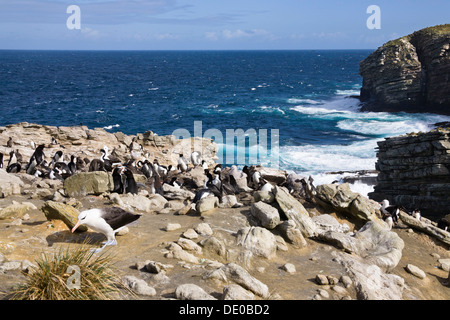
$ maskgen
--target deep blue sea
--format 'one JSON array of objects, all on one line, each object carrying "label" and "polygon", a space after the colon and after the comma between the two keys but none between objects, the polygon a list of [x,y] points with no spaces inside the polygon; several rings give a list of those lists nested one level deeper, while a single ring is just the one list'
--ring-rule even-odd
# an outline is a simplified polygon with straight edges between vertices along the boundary
[{"label": "deep blue sea", "polygon": [[[250,129],[267,129],[270,137],[271,130],[279,129],[279,150],[275,150],[280,168],[301,173],[311,173],[319,177],[325,172],[334,171],[373,170],[376,159],[376,142],[385,137],[430,129],[432,124],[441,121],[450,121],[450,117],[428,114],[386,113],[359,112],[358,100],[350,96],[358,95],[363,81],[359,74],[359,63],[370,54],[372,50],[328,51],[313,50],[309,51],[0,51],[0,126],[24,121],[57,126],[85,125],[91,128],[102,127],[111,132],[121,131],[127,134],[141,133],[150,130],[160,135],[172,134],[176,129],[186,129],[194,135],[194,121],[201,121],[203,132],[214,128],[223,133],[223,139],[218,139],[221,161],[226,162],[225,152],[235,151],[234,146],[226,143],[226,130],[239,128],[248,133]],[[273,158],[261,157],[258,162],[270,166]],[[248,154],[254,145],[236,152]],[[269,139],[267,151],[273,157],[271,143]]]}]

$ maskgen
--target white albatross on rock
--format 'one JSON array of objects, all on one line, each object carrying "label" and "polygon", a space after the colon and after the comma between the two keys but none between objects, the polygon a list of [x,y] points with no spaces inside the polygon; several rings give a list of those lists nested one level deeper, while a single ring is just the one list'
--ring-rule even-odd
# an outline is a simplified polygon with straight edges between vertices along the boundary
[{"label": "white albatross on rock", "polygon": [[105,235],[107,239],[102,248],[96,249],[93,251],[100,252],[106,245],[117,245],[117,242],[115,238],[115,233],[119,231],[126,226],[140,218],[140,215],[134,214],[117,207],[112,207],[110,208],[97,208],[83,211],[79,213],[77,224],[71,229],[72,234],[80,225],[85,225],[92,229]]}]

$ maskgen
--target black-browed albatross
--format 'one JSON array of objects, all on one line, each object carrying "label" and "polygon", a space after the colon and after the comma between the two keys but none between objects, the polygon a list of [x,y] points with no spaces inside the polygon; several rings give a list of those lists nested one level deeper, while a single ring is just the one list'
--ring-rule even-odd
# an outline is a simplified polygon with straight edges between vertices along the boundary
[{"label": "black-browed albatross", "polygon": [[81,225],[85,225],[92,229],[105,235],[107,239],[102,248],[94,250],[96,252],[100,252],[106,245],[117,245],[117,242],[115,238],[115,233],[119,231],[124,227],[140,218],[140,215],[134,214],[117,207],[112,207],[108,208],[97,208],[83,211],[78,214],[78,221],[71,231],[72,233]]}]

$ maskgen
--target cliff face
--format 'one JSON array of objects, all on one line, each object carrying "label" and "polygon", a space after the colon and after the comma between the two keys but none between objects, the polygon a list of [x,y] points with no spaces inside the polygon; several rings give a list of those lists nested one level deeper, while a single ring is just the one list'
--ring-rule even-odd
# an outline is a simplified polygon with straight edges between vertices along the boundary
[{"label": "cliff face", "polygon": [[412,134],[391,138],[378,142],[379,150],[378,155],[377,168],[380,172],[377,179],[377,184],[369,197],[378,201],[386,198],[393,204],[399,205],[411,210],[418,208],[427,215],[435,217],[442,217],[449,213],[450,203],[450,129],[438,129],[426,133]]},{"label": "cliff face", "polygon": [[409,35],[385,44],[360,63],[360,74],[363,78],[363,85],[361,91],[361,101],[365,103],[363,111],[384,111],[429,112],[445,114],[450,114],[450,24],[426,28]]}]

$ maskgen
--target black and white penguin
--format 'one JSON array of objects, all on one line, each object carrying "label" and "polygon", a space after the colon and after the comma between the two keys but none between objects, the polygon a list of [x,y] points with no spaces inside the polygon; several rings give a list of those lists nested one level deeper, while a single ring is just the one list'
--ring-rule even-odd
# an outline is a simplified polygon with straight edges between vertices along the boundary
[{"label": "black and white penguin", "polygon": [[54,167],[55,164],[62,158],[63,152],[60,150],[56,152],[52,158],[52,160],[50,164],[50,167]]},{"label": "black and white penguin", "polygon": [[0,168],[3,168],[4,164],[3,166],[3,153],[0,152]]},{"label": "black and white penguin", "polygon": [[260,190],[261,191],[271,193],[269,192],[273,192],[274,186],[269,182],[264,179],[261,178],[261,182],[262,186]]},{"label": "black and white penguin", "polygon": [[6,145],[8,148],[12,148],[13,144],[13,140],[12,137],[9,137],[9,138]]},{"label": "black and white penguin", "polygon": [[115,193],[123,194],[124,192],[124,187],[122,179],[122,175],[124,170],[124,167],[117,167],[113,169],[112,175],[113,179],[114,187],[112,192]]},{"label": "black and white penguin", "polygon": [[381,202],[381,207],[380,209],[384,216],[385,215],[390,215],[392,218],[394,223],[396,223],[398,222],[399,214],[400,211],[398,206],[390,205],[388,200],[386,199]]},{"label": "black and white penguin", "polygon": [[394,224],[394,222],[391,214],[384,214],[382,218],[388,225],[389,229],[390,230],[391,230]]},{"label": "black and white penguin", "polygon": [[202,160],[201,165],[203,169],[208,169],[209,168],[207,162],[204,160]]},{"label": "black and white penguin", "polygon": [[29,162],[26,168],[26,169],[27,174],[33,175],[35,171],[35,167],[37,166],[37,162],[35,158],[36,157],[31,157]]},{"label": "black and white penguin", "polygon": [[179,189],[180,187],[181,189],[182,183],[176,180],[179,179],[175,176],[171,178],[168,184],[174,187]]},{"label": "black and white penguin", "polygon": [[140,161],[139,160],[137,164],[141,172],[145,175],[147,179],[151,178],[153,173],[153,169],[152,171],[150,167],[151,166],[150,162],[147,160],[143,161],[145,162]]},{"label": "black and white penguin", "polygon": [[104,168],[108,171],[112,171],[115,166],[119,166],[122,165],[121,161],[116,157],[112,156],[109,152],[109,150],[107,146],[104,146],[103,149],[100,150],[102,154],[101,158],[100,158],[104,163]]},{"label": "black and white penguin", "polygon": [[69,170],[72,175],[76,173],[77,169],[76,161],[75,160],[75,156],[73,155],[71,155],[71,160],[68,165]]},{"label": "black and white penguin", "polygon": [[222,184],[222,192],[226,194],[227,195],[234,195],[239,194],[239,188],[237,184],[236,180],[233,175],[227,175],[221,180]]},{"label": "black and white penguin", "polygon": [[214,169],[213,172],[215,174],[220,174],[222,171],[222,166],[221,164],[217,164]]},{"label": "black and white penguin", "polygon": [[58,141],[53,137],[51,137],[51,144],[53,145],[57,145],[58,143]]},{"label": "black and white penguin", "polygon": [[126,177],[125,193],[129,193],[136,194],[138,193],[138,187],[133,175],[133,174],[130,170],[126,169],[124,170],[124,174]]},{"label": "black and white penguin", "polygon": [[187,164],[183,156],[183,154],[179,154],[177,169],[181,171],[182,172],[186,172],[188,168],[187,165]]},{"label": "black and white penguin", "polygon": [[103,161],[99,159],[94,159],[90,162],[89,167],[89,172],[102,171],[108,171],[105,169],[105,165]]},{"label": "black and white penguin", "polygon": [[416,220],[421,221],[421,211],[419,209],[415,209],[411,212],[409,212],[407,213],[416,219]]},{"label": "black and white penguin", "polygon": [[450,231],[450,222],[444,218],[442,218],[438,221],[437,226],[437,227],[445,231]]},{"label": "black and white penguin", "polygon": [[22,163],[23,159],[23,157],[18,149],[15,150],[15,155],[17,159],[18,164],[19,163]]},{"label": "black and white penguin", "polygon": [[36,161],[36,165],[40,165],[45,159],[45,155],[43,149],[44,151],[45,145],[41,144],[35,150],[30,160],[30,161],[34,158]]},{"label": "black and white penguin", "polygon": [[10,155],[8,163],[8,166],[13,165],[11,164],[17,163],[17,158],[14,150],[11,150],[9,154]]},{"label": "black and white penguin", "polygon": [[9,173],[17,173],[21,171],[21,164],[17,162],[7,166],[6,171]]}]

